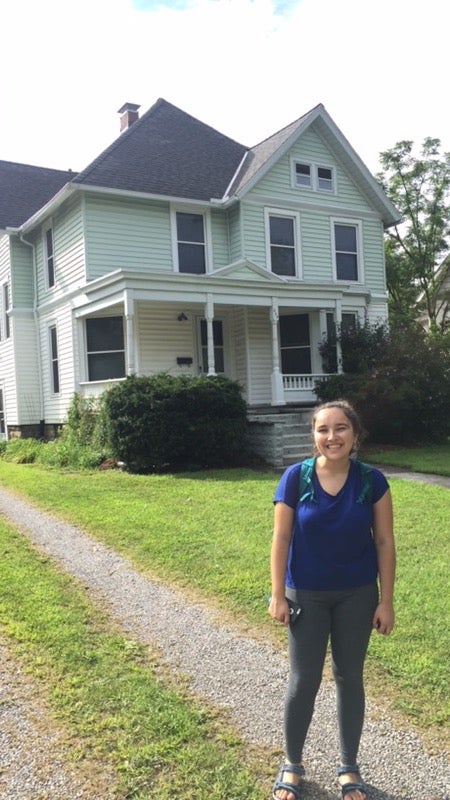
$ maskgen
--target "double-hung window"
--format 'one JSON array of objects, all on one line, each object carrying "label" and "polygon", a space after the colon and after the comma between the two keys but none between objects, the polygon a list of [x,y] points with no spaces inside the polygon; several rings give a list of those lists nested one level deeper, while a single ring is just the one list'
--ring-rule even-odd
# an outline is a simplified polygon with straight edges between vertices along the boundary
[{"label": "double-hung window", "polygon": [[86,332],[88,381],[99,381],[125,377],[125,354],[123,320],[122,316],[86,318]]},{"label": "double-hung window", "polygon": [[59,393],[60,388],[59,369],[58,343],[57,336],[57,329],[55,325],[49,327],[50,349],[51,374],[52,392],[55,394]]},{"label": "double-hung window", "polygon": [[183,273],[202,274],[206,272],[206,242],[205,219],[203,214],[186,212],[176,212],[176,228],[178,271]]},{"label": "double-hung window", "polygon": [[362,277],[361,273],[360,238],[360,227],[358,223],[352,223],[344,221],[336,220],[333,223],[333,235],[335,278],[340,281],[349,281],[356,282],[361,281]]},{"label": "double-hung window", "polygon": [[52,288],[55,284],[55,269],[54,250],[53,229],[52,227],[48,227],[45,232],[45,247],[46,269],[46,279],[48,288]]},{"label": "double-hung window", "polygon": [[274,209],[265,209],[266,221],[266,240],[267,262],[272,272],[280,276],[295,277],[299,274],[300,249],[299,244],[299,217],[298,213],[293,214]]}]

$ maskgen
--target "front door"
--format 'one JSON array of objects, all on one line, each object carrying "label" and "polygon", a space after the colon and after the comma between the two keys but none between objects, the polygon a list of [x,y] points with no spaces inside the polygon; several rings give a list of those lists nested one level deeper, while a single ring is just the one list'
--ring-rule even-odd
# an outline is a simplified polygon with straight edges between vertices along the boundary
[{"label": "front door", "polygon": [[311,350],[310,339],[309,314],[290,314],[288,315],[281,315],[279,319],[280,331],[280,340],[281,370],[283,375],[288,375],[311,374],[312,370],[311,365]]}]

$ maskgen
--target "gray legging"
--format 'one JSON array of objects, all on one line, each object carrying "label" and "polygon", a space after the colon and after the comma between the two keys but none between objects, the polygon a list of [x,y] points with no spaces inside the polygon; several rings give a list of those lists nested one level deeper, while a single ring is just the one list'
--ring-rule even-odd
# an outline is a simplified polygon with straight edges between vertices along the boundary
[{"label": "gray legging", "polygon": [[341,761],[345,764],[356,764],[364,717],[365,701],[363,678],[364,662],[371,633],[373,616],[378,600],[378,585],[374,583],[356,589],[340,591],[287,590],[287,596],[302,605],[302,611],[296,623],[289,627],[290,674],[285,707],[285,733],[286,755],[289,762],[296,763],[301,761],[303,747],[314,710],[315,699],[321,682],[328,641],[331,643],[332,666],[337,696],[337,715],[339,731]]}]

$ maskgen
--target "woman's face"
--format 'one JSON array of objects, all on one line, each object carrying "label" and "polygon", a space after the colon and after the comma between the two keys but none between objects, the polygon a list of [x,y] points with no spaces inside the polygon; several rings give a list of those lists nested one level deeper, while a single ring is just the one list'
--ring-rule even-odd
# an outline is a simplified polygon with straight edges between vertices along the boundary
[{"label": "woman's face", "polygon": [[319,455],[331,461],[337,461],[348,458],[354,447],[356,439],[352,424],[342,409],[335,407],[323,409],[317,413],[314,424],[313,434],[315,446]]}]

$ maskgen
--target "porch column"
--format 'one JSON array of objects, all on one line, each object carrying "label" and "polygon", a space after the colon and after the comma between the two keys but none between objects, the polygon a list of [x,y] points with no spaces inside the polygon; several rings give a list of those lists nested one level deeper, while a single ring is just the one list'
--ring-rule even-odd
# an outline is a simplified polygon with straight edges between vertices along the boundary
[{"label": "porch column", "polygon": [[125,290],[124,295],[124,306],[126,333],[126,348],[125,352],[126,360],[126,375],[128,376],[136,373],[136,359],[135,338],[134,334],[135,326],[134,322],[135,318],[134,299],[132,292],[128,290]]},{"label": "porch column", "polygon": [[[340,330],[342,322],[342,304],[340,299],[336,299],[335,304],[335,320],[336,328]],[[336,340],[336,347],[337,369],[338,373],[343,373],[342,358],[342,351],[340,341]]]},{"label": "porch column", "polygon": [[214,311],[214,306],[212,294],[208,294],[205,309],[205,316],[207,327],[207,355],[208,369],[207,376],[216,376],[215,366],[214,343],[213,329]]},{"label": "porch column", "polygon": [[272,373],[271,378],[272,400],[272,405],[285,405],[282,375],[280,369],[279,349],[278,326],[279,317],[278,304],[276,299],[272,298],[272,305],[270,311],[270,317],[272,329]]}]

